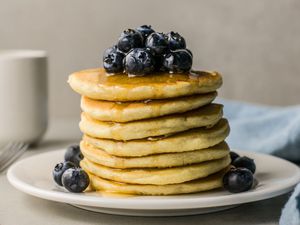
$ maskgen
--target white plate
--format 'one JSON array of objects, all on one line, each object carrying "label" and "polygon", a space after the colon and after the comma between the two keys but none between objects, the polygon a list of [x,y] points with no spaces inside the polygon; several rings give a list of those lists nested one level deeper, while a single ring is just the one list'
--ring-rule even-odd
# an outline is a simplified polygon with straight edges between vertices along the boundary
[{"label": "white plate", "polygon": [[171,196],[130,196],[124,197],[106,196],[96,192],[76,194],[67,192],[63,189],[56,186],[52,179],[52,170],[57,162],[62,161],[65,150],[58,150],[41,154],[26,158],[14,164],[9,170],[7,174],[8,179],[11,184],[18,189],[28,194],[45,199],[71,204],[89,210],[113,214],[144,216],[162,216],[185,215],[199,214],[227,209],[243,203],[251,202],[274,197],[291,191],[296,184],[300,181],[300,169],[295,165],[285,160],[272,156],[259,153],[236,151],[242,155],[245,155],[254,159],[257,166],[256,178],[259,182],[255,189],[242,193],[232,194],[224,190],[218,190],[194,194],[190,194]]}]

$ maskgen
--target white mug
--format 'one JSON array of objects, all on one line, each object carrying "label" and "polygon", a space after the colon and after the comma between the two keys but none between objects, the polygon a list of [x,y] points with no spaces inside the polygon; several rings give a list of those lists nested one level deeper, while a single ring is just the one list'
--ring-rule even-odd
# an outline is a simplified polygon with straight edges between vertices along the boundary
[{"label": "white mug", "polygon": [[45,51],[35,50],[0,50],[0,143],[5,143],[13,141],[17,141],[29,143],[35,143],[39,141],[45,132],[47,127],[47,107],[48,103],[47,98],[47,55]]}]

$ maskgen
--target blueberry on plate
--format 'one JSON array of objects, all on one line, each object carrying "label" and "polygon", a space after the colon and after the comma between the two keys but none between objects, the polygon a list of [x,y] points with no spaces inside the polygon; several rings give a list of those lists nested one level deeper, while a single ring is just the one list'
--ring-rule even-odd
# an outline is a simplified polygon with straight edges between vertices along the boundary
[{"label": "blueberry on plate", "polygon": [[128,30],[123,31],[118,41],[118,42],[117,46],[119,50],[125,53],[129,52],[132,48],[139,48],[143,46],[143,37],[141,33],[135,30],[131,29],[126,29]]},{"label": "blueberry on plate", "polygon": [[65,188],[69,191],[71,192],[78,193],[83,192],[88,186],[90,181],[88,175],[83,169],[79,168],[70,168],[63,173],[62,179],[62,183]]},{"label": "blueberry on plate", "polygon": [[256,170],[256,166],[254,160],[248,157],[244,156],[243,157],[239,157],[235,159],[232,163],[233,166],[238,167],[246,168],[252,172],[254,174]]},{"label": "blueberry on plate", "polygon": [[139,32],[140,32],[143,37],[143,40],[146,41],[147,37],[154,32],[155,32],[151,27],[150,25],[143,25],[135,29]]},{"label": "blueberry on plate", "polygon": [[111,47],[111,48],[106,49],[103,55],[103,66],[108,73],[119,73],[123,72],[123,60],[125,56],[122,52],[118,51],[119,50],[115,47]]},{"label": "blueberry on plate", "polygon": [[171,31],[171,32],[167,34],[168,41],[169,45],[169,49],[171,50],[184,49],[186,48],[186,44],[185,40],[179,33]]},{"label": "blueberry on plate", "polygon": [[192,66],[192,60],[193,62],[192,56],[188,50],[184,49],[180,49],[180,50],[171,51],[170,53],[166,54],[163,64],[166,69],[172,73],[175,72],[180,72],[178,73],[186,72],[190,71],[190,70]]},{"label": "blueberry on plate", "polygon": [[148,50],[144,48],[135,48],[128,53],[125,58],[125,70],[128,74],[135,75],[143,75],[148,74],[154,71],[155,67],[155,61],[154,57],[149,50]]},{"label": "blueberry on plate", "polygon": [[164,54],[167,52],[168,48],[168,43],[166,35],[162,33],[157,32],[153,32],[155,33],[150,34],[147,39],[145,45],[148,48],[155,52],[155,54],[159,55]]},{"label": "blueberry on plate", "polygon": [[241,156],[235,152],[231,151],[230,152],[231,162],[232,162],[239,157]]},{"label": "blueberry on plate", "polygon": [[237,193],[244,192],[250,190],[253,184],[254,180],[254,179],[253,175],[251,171],[245,168],[232,168],[224,175],[223,180],[223,187],[227,190],[232,193]]},{"label": "blueberry on plate", "polygon": [[83,154],[81,153],[80,146],[78,145],[72,145],[68,147],[65,153],[64,157],[65,161],[69,161],[73,163],[78,167],[80,162],[83,158]]},{"label": "blueberry on plate", "polygon": [[75,167],[74,163],[67,161],[66,162],[58,163],[54,168],[53,173],[52,171],[54,181],[59,185],[62,186],[62,176],[65,171],[71,168],[74,168]]}]

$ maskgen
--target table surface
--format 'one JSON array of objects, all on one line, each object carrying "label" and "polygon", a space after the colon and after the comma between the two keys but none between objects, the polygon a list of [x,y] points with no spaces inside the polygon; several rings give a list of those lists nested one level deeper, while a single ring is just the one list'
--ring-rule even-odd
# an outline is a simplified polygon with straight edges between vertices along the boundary
[{"label": "table surface", "polygon": [[[155,218],[147,217],[140,217],[120,216],[97,213],[82,210],[66,204],[49,201],[30,196],[19,191],[12,187],[8,182],[5,174],[0,174],[0,225],[58,225],[62,224],[67,225],[83,225],[87,224],[114,225],[166,225],[170,224],[175,225],[197,224],[206,225],[213,225],[217,224],[228,225],[268,224],[278,224],[278,222],[282,208],[288,199],[290,194],[286,194],[272,199],[246,204],[225,211],[208,214],[192,216],[172,217],[159,217]],[[58,119],[50,123],[49,131],[42,142],[36,147],[31,148],[24,154],[23,158],[32,155],[65,147],[72,143],[77,143],[80,139],[81,135],[78,129],[76,119]]]}]

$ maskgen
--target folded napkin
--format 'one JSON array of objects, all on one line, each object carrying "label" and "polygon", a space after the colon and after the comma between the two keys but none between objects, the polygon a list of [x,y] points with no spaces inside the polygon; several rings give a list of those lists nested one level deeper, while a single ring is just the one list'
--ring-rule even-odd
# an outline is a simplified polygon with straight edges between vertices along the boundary
[{"label": "folded napkin", "polygon": [[[224,115],[229,121],[231,129],[231,132],[227,141],[232,149],[237,149],[261,152],[278,156],[294,162],[300,162],[300,106],[282,107],[274,107],[257,105],[221,99],[218,99],[217,102],[224,104]],[[280,225],[300,225],[300,185],[299,183],[283,210],[280,220]]]},{"label": "folded napkin", "polygon": [[300,162],[300,106],[284,107],[277,107],[263,106],[227,100],[218,99],[217,102],[224,104],[224,115],[230,121],[231,132],[227,141],[232,149],[237,149],[255,151],[275,155],[294,162]]},{"label": "folded napkin", "polygon": [[298,184],[294,192],[290,198],[282,211],[282,214],[280,218],[279,224],[282,225],[300,225],[300,184]]}]

